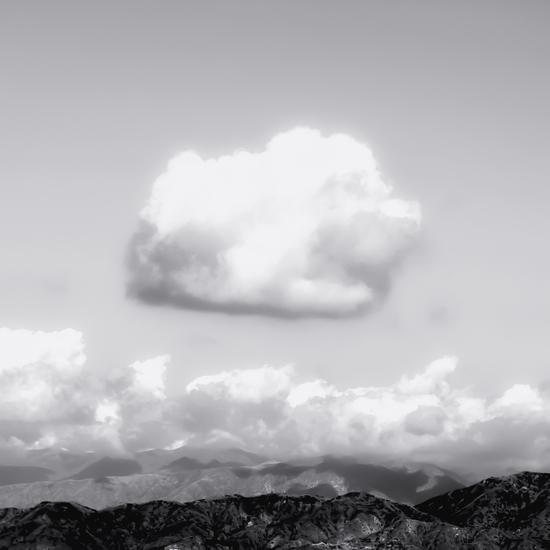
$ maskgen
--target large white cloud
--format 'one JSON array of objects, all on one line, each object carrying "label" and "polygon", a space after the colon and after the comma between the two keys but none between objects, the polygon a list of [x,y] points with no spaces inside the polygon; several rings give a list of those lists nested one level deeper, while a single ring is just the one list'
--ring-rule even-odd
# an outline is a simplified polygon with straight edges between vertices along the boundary
[{"label": "large white cloud", "polygon": [[420,225],[420,205],[392,197],[391,187],[382,179],[369,147],[342,133],[324,138],[317,130],[296,128],[274,137],[263,150],[253,153],[242,151],[215,159],[204,160],[194,151],[184,152],[170,161],[167,171],[155,181],[148,204],[141,213],[142,226],[131,242],[128,264],[130,271],[129,294],[149,303],[240,313],[252,312],[288,316],[318,315],[345,316],[364,310],[385,296],[389,288],[392,272],[414,240]]}]

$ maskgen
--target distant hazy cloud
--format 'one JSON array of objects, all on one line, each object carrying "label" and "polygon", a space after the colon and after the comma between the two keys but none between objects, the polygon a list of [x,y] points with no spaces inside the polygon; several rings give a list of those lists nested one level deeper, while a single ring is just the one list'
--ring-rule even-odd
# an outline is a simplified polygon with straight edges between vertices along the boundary
[{"label": "distant hazy cloud", "polygon": [[[114,372],[105,379],[87,366],[82,333],[71,329],[48,333],[1,328],[0,336],[0,448],[8,449],[43,447],[52,445],[78,450],[109,450],[120,452],[152,440],[165,445],[173,440],[173,430],[168,433],[162,432],[163,412],[162,406],[165,400],[165,364],[171,357],[163,356],[134,364]],[[152,432],[144,436],[142,432]]]},{"label": "distant hazy cloud", "polygon": [[441,407],[421,405],[415,410],[409,413],[404,419],[404,426],[406,431],[419,436],[427,434],[432,435],[437,435],[442,434],[447,416]]},{"label": "distant hazy cloud", "polygon": [[200,376],[187,385],[186,389],[188,393],[195,389],[216,397],[224,397],[237,402],[247,401],[252,402],[263,402],[270,398],[284,396],[288,393],[290,377],[293,372],[291,365],[280,369],[265,366],[259,369],[247,370],[236,370],[208,376]]},{"label": "distant hazy cloud", "polygon": [[148,204],[141,213],[141,227],[131,241],[128,259],[130,274],[128,294],[145,302],[185,308],[286,316],[347,316],[363,311],[384,297],[389,290],[392,273],[414,241],[419,230],[421,218],[419,204],[392,197],[391,187],[382,180],[372,153],[368,147],[343,134],[323,137],[317,130],[297,128],[273,137],[264,150],[253,153],[238,151],[231,155],[204,160],[194,151],[184,152],[171,160],[165,173],[155,181]]},{"label": "distant hazy cloud", "polygon": [[46,333],[41,331],[34,332],[22,329],[14,330],[7,328],[0,328],[0,373],[4,373],[22,368],[26,365],[41,362],[54,366],[60,372],[72,372],[74,368],[80,368],[86,360],[83,350],[84,346],[82,333],[71,329],[67,329],[57,332]]},{"label": "distant hazy cloud", "polygon": [[150,447],[163,447],[172,442],[177,429],[167,419],[167,413],[176,405],[167,400],[166,393],[166,365],[171,359],[169,355],[164,355],[140,362],[135,362],[125,369],[121,369],[111,374],[106,384],[105,398],[101,405],[109,413],[108,422],[113,430],[113,439],[119,447],[131,451]]},{"label": "distant hazy cloud", "polygon": [[83,352],[84,346],[81,332],[70,329],[49,333],[0,328],[0,387],[3,395],[0,401],[0,417],[8,420],[25,421],[42,421],[69,414],[75,405],[86,406],[85,383],[80,379],[86,359]]},{"label": "distant hazy cloud", "polygon": [[167,355],[136,362],[101,376],[87,365],[81,333],[70,329],[48,333],[0,329],[0,381],[2,392],[0,403],[0,450],[5,457],[17,455],[26,449],[56,446],[78,451],[91,450],[114,453],[123,453],[158,447],[169,447],[185,442],[193,444],[230,444],[278,457],[333,453],[363,453],[373,460],[385,461],[418,460],[431,462],[463,472],[476,471],[480,475],[493,475],[519,469],[550,469],[550,402],[544,393],[528,385],[516,384],[492,401],[476,397],[470,388],[453,388],[450,379],[458,364],[457,357],[444,357],[433,362],[418,374],[403,376],[390,385],[339,389],[321,379],[296,383],[295,367],[290,366],[227,371],[194,379],[173,398],[166,395],[166,366],[170,359]]}]

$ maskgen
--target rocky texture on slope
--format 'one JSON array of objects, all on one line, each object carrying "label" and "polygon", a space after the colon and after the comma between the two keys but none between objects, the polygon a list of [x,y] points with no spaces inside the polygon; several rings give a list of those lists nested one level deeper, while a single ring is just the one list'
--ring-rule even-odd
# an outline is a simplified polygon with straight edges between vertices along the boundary
[{"label": "rocky texture on slope", "polygon": [[550,474],[524,472],[512,476],[492,478],[429,500],[414,507],[396,503],[365,493],[354,492],[328,499],[312,496],[269,494],[254,497],[230,496],[224,498],[181,503],[158,500],[97,510],[67,502],[43,502],[29,509],[7,508],[0,510],[0,548],[48,550],[93,549],[193,550],[288,549],[292,548],[334,550],[370,549],[429,550],[495,550],[507,549],[538,550],[550,549]]},{"label": "rocky texture on slope", "polygon": [[99,511],[68,503],[43,503],[29,510],[0,509],[0,548],[21,549],[25,548],[60,549],[91,549],[204,550],[208,548],[221,550],[284,549],[293,548],[314,549],[428,549],[475,548],[463,545],[479,540],[479,534],[473,529],[453,526],[408,506],[396,504],[364,493],[352,493],[325,501],[312,496],[294,497],[271,494],[250,498],[235,496],[217,500],[203,500],[185,504],[161,501],[126,505]]},{"label": "rocky texture on slope", "polygon": [[498,478],[492,477],[470,486],[431,499],[416,506],[418,510],[425,512],[460,527],[467,527],[494,532],[496,537],[498,533],[514,534],[525,542],[541,548],[550,548],[550,473],[522,472],[514,475]]}]

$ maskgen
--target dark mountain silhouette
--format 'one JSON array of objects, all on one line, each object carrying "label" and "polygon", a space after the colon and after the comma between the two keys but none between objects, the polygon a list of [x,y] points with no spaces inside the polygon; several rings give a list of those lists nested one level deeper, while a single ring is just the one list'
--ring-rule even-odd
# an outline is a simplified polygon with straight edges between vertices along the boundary
[{"label": "dark mountain silhouette", "polygon": [[49,480],[51,475],[55,473],[53,471],[42,467],[30,466],[18,466],[0,465],[0,486],[24,483],[30,483],[38,481],[44,481]]},{"label": "dark mountain silhouette", "polygon": [[92,478],[96,478],[108,476],[126,476],[141,473],[142,470],[141,466],[137,461],[129,459],[105,457],[89,465],[79,472],[67,478],[68,479],[80,480]]},{"label": "dark mountain silhouette", "polygon": [[280,463],[271,463],[261,467],[245,467],[241,466],[232,468],[232,472],[241,479],[247,479],[253,476],[263,476],[272,475],[282,477],[288,477],[292,478],[300,475],[309,470],[313,471],[313,469],[308,467],[298,466],[282,462]]},{"label": "dark mountain silhouette", "polygon": [[[315,471],[321,473],[331,471],[345,479],[348,491],[379,493],[394,501],[415,504],[419,503],[427,499],[451,490],[462,488],[463,484],[441,471],[431,479],[427,471],[420,469],[412,472],[404,468],[392,469],[377,465],[359,463],[350,458],[339,459],[332,457],[325,457],[323,461],[314,467]],[[422,486],[427,488],[421,490]]]},{"label": "dark mountain silhouette", "polygon": [[185,456],[171,462],[165,466],[161,468],[161,470],[176,471],[186,471],[200,469],[204,469],[206,465],[194,459]]},{"label": "dark mountain silhouette", "polygon": [[458,529],[462,541],[475,540],[476,534],[469,528],[459,529],[406,505],[400,505],[363,493],[351,493],[331,500],[320,499],[313,496],[295,497],[272,494],[249,498],[237,496],[216,500],[202,500],[185,504],[161,501],[155,501],[137,505],[131,504],[99,511],[68,503],[42,503],[29,510],[5,509],[0,511],[0,548],[20,549],[33,547],[75,549],[192,549],[245,550],[271,548],[331,548],[335,549],[368,548],[407,548],[411,550],[423,548],[455,548],[447,545],[456,539]]},{"label": "dark mountain silhouette", "polygon": [[550,473],[525,472],[498,478],[492,477],[470,486],[441,495],[417,505],[416,508],[448,522],[461,527],[468,526],[484,529],[495,529],[506,532],[520,532],[529,535],[529,540],[538,541],[541,548],[550,548],[550,522]]},{"label": "dark mountain silhouette", "polygon": [[[346,488],[346,492],[353,491],[373,493],[397,502],[415,504],[445,492],[463,487],[464,485],[451,476],[450,472],[445,472],[433,466],[427,468],[414,471],[404,468],[396,468],[392,469],[377,465],[359,463],[349,457],[338,458],[325,455],[320,463],[313,466],[291,464],[282,462],[269,464],[259,468],[253,468],[239,467],[232,470],[240,479],[247,479],[255,475],[265,475],[284,476],[293,478],[308,472],[321,475],[329,473],[334,474],[341,479]],[[313,494],[308,492],[292,494]]]},{"label": "dark mountain silhouette", "polygon": [[296,496],[313,495],[328,499],[338,497],[338,493],[336,490],[331,484],[327,483],[321,483],[313,487],[308,487],[302,484],[298,483],[293,483],[288,489],[286,493],[288,495]]},{"label": "dark mountain silhouette", "polygon": [[236,462],[219,462],[218,460],[214,459],[209,462],[209,463],[205,465],[205,468],[210,469],[210,468],[227,467],[238,467],[242,465],[242,463]]}]

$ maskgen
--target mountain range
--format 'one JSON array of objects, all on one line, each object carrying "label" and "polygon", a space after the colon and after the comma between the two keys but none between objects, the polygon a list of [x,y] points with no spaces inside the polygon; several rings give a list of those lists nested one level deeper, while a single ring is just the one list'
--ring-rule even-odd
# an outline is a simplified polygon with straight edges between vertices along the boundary
[{"label": "mountain range", "polygon": [[138,453],[132,458],[97,457],[91,453],[83,457],[68,456],[62,451],[43,453],[32,457],[34,464],[0,467],[0,507],[29,508],[43,501],[59,502],[70,501],[96,510],[128,503],[143,503],[153,500],[165,500],[183,503],[204,498],[218,498],[228,495],[256,496],[269,493],[285,494],[294,496],[315,495],[325,498],[331,498],[351,492],[365,492],[397,502],[413,505],[465,485],[459,476],[430,464],[410,464],[399,467],[389,467],[361,462],[354,458],[328,456],[312,457],[307,461],[284,462],[271,460],[267,457],[236,448],[210,449],[182,447],[172,450],[159,449]]},{"label": "mountain range", "polygon": [[493,478],[437,496],[414,507],[389,501],[364,492],[353,492],[328,499],[312,495],[297,496],[270,494],[248,497],[237,495],[184,503],[155,500],[140,504],[130,504],[98,510],[67,502],[43,502],[29,509],[5,508],[0,510],[0,548],[55,550],[81,549],[144,550],[195,550],[304,549],[343,550],[361,549],[438,550],[486,550],[515,549],[534,550],[550,548],[550,523],[548,519],[550,474],[524,472],[512,476]]},{"label": "mountain range", "polygon": [[75,454],[64,450],[46,449],[30,452],[17,464],[0,465],[0,549],[126,549],[200,550],[211,548],[227,550],[277,548],[327,549],[488,550],[510,548],[533,550],[550,549],[550,473],[523,472],[504,477],[493,477],[471,484],[452,472],[424,463],[378,465],[356,457],[322,456],[282,462],[237,448],[199,448],[184,446],[176,449],[154,449],[126,457],[97,456],[93,453]]}]

